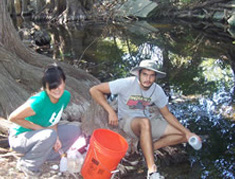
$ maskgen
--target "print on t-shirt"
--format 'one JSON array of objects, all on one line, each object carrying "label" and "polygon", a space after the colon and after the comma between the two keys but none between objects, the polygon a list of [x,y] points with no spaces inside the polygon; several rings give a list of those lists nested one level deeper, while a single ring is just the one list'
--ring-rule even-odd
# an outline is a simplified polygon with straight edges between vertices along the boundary
[{"label": "print on t-shirt", "polygon": [[60,121],[64,107],[63,105],[62,107],[58,113],[56,117],[56,112],[53,113],[49,121],[51,124],[50,126],[52,126],[56,124]]},{"label": "print on t-shirt", "polygon": [[127,103],[127,104],[129,107],[129,109],[142,109],[142,110],[146,108],[146,107],[150,105],[151,99],[151,98],[140,96],[142,95],[134,95],[130,96],[130,97]]}]

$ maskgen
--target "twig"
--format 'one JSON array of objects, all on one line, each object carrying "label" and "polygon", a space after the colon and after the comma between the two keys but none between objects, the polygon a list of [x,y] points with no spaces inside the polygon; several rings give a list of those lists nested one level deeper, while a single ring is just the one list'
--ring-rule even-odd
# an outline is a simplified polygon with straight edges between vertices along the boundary
[{"label": "twig", "polygon": [[89,47],[96,41],[98,41],[96,40],[100,37],[98,37],[94,39],[85,49],[81,55],[78,61],[78,64],[80,62],[84,54]]},{"label": "twig", "polygon": [[5,153],[7,154],[0,155],[0,158],[4,158],[11,157],[13,156],[14,158],[19,159],[22,154],[17,153],[13,152],[9,152],[11,153]]}]

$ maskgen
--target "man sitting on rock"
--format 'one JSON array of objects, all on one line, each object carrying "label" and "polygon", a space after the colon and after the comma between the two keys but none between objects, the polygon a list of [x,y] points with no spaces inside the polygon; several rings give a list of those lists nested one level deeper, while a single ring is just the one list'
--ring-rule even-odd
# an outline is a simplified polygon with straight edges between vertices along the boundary
[{"label": "man sitting on rock", "polygon": [[[191,136],[195,136],[201,141],[200,137],[186,129],[169,110],[167,106],[168,104],[168,99],[163,90],[155,81],[158,78],[166,77],[164,72],[159,71],[156,61],[150,60],[142,60],[139,66],[132,69],[130,73],[136,76],[119,79],[106,83],[102,83],[91,88],[90,92],[92,96],[108,113],[108,123],[115,126],[119,125],[127,134],[133,138],[138,138],[140,141],[140,146],[146,161],[148,170],[147,177],[148,179],[159,178],[160,174],[157,172],[157,168],[154,161],[154,150],[156,150],[166,146],[187,142]],[[105,99],[105,94],[118,94],[118,117],[114,110]],[[154,111],[150,110],[153,105],[157,106],[162,116],[161,118],[156,118]]]}]

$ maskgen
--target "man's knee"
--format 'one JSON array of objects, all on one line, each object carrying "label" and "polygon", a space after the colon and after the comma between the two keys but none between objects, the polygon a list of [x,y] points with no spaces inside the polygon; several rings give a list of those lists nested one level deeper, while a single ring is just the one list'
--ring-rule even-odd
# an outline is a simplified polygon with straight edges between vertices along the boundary
[{"label": "man's knee", "polygon": [[149,119],[147,118],[136,118],[132,120],[131,124],[131,128],[133,132],[136,136],[139,136],[142,131],[150,131],[151,129],[151,124]]},{"label": "man's knee", "polygon": [[142,118],[140,121],[140,126],[142,130],[150,130],[151,128],[151,126],[150,119],[146,118]]}]

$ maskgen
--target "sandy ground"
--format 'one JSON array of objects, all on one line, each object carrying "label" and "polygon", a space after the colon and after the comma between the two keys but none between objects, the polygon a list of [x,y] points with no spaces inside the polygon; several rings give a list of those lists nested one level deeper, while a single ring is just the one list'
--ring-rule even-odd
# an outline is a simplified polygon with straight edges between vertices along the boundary
[{"label": "sandy ground", "polygon": [[[0,169],[1,167],[0,174],[0,179],[22,179],[26,178],[24,174],[16,168],[17,159],[13,156],[9,156],[10,153],[8,153],[6,157],[2,154],[3,157],[0,158]],[[58,166],[59,166],[59,162],[53,162],[49,163],[45,163],[43,167],[43,172],[41,176],[37,178],[43,179],[50,178],[50,179],[69,178],[73,179],[78,178],[83,178],[79,175],[73,176],[67,172],[66,173],[62,173],[58,170],[60,169],[53,169],[53,166],[57,165]]]},{"label": "sandy ground", "polygon": [[[24,174],[16,168],[17,161],[20,157],[14,151],[10,151],[9,148],[5,147],[1,143],[0,150],[0,179],[24,179],[26,178]],[[139,163],[134,166],[127,164],[122,160],[118,168],[120,172],[115,175],[112,179],[141,179],[146,178],[146,164],[141,153],[134,155],[130,155],[130,159],[139,161]],[[73,175],[68,172],[62,173],[59,170],[59,161],[57,162],[48,162],[43,165],[43,170],[42,175],[38,179],[83,179],[79,174]],[[155,157],[156,161],[162,160],[168,163],[172,163],[172,161],[175,163],[180,163],[183,161],[187,161],[188,157],[182,147],[178,148],[168,148],[155,152]],[[7,140],[6,136],[0,136],[0,140],[1,139]],[[52,168],[56,165],[57,169]],[[170,157],[163,158],[168,155]]]},{"label": "sandy ground", "polygon": [[[17,156],[15,152],[9,151],[5,153],[1,152],[0,157],[0,179],[24,179],[26,178],[23,172],[19,171],[16,167],[16,164],[19,157]],[[62,173],[57,169],[53,169],[53,166],[59,166],[59,161],[57,162],[48,162],[43,165],[43,172],[41,176],[36,178],[41,179],[82,179],[81,175],[77,174],[73,175],[68,172]],[[146,171],[140,166],[144,166],[141,163],[141,165],[135,166],[127,166],[121,165],[121,169],[127,172],[125,172],[121,174],[119,173],[111,179],[130,179],[134,177],[136,179],[140,179],[144,177]],[[30,179],[32,178],[31,176]]]}]

